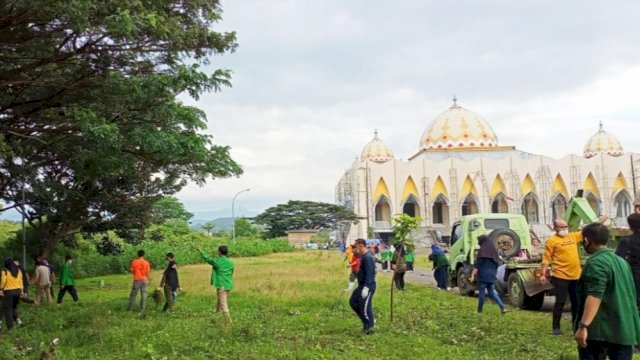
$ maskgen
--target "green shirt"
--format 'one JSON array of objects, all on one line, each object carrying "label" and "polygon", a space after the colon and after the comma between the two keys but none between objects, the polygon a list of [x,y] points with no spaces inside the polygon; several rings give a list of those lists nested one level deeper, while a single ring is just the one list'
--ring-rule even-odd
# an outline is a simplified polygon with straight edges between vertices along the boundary
[{"label": "green shirt", "polygon": [[384,249],[386,250],[381,251],[381,259],[382,261],[386,261],[391,260],[391,255],[392,255],[390,250],[388,249]]},{"label": "green shirt", "polygon": [[406,263],[407,262],[413,262],[415,258],[415,253],[412,251],[408,251],[405,256]]},{"label": "green shirt", "polygon": [[630,267],[626,261],[606,247],[597,251],[589,257],[583,269],[577,286],[578,298],[578,314],[577,321],[581,320],[587,296],[591,295],[601,300],[601,304],[595,317],[588,329],[588,340],[602,341],[622,345],[633,345],[640,344],[640,321],[636,304],[636,293]]},{"label": "green shirt", "polygon": [[67,263],[65,263],[61,266],[61,270],[60,283],[62,285],[75,285],[75,281],[71,270],[71,264]]},{"label": "green shirt", "polygon": [[443,267],[447,267],[450,266],[449,262],[447,258],[444,254],[440,254],[436,255],[433,254],[429,255],[429,259],[433,262],[433,268],[436,269]]},{"label": "green shirt", "polygon": [[234,270],[234,264],[232,260],[225,256],[215,257],[209,257],[206,253],[202,252],[201,253],[202,258],[208,263],[212,265],[211,284],[215,286],[217,289],[232,290],[233,288],[233,280],[232,278]]}]

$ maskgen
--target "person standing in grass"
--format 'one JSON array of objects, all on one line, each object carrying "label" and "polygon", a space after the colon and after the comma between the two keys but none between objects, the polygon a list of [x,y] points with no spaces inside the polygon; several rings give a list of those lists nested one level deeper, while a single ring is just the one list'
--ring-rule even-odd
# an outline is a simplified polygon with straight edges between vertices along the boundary
[{"label": "person standing in grass", "polygon": [[137,254],[139,256],[131,262],[130,269],[133,276],[133,283],[128,305],[129,312],[133,309],[136,299],[138,291],[141,293],[140,307],[140,311],[144,312],[146,308],[146,289],[148,285],[148,276],[151,270],[150,265],[146,259],[144,258],[145,254],[144,250],[139,250]]},{"label": "person standing in grass", "polygon": [[72,297],[74,302],[78,302],[78,297],[77,292],[75,288],[75,280],[73,275],[71,266],[74,259],[70,256],[68,254],[65,258],[65,263],[61,266],[60,281],[60,290],[58,294],[57,300],[57,304],[61,304],[64,296],[66,292],[70,293]]},{"label": "person standing in grass", "polygon": [[400,243],[396,243],[394,247],[395,250],[392,256],[391,264],[391,268],[394,273],[393,276],[393,281],[395,285],[398,290],[403,291],[405,283],[404,279],[406,272],[406,263],[405,254],[406,256],[405,247]]},{"label": "person standing in grass", "polygon": [[415,246],[411,245],[406,247],[406,252],[405,256],[406,264],[407,271],[414,271],[415,251]]},{"label": "person standing in grass", "polygon": [[495,289],[496,274],[498,266],[501,260],[495,247],[486,234],[478,237],[478,242],[480,246],[471,276],[471,283],[477,279],[479,291],[479,298],[477,310],[478,314],[482,312],[486,294],[487,291],[490,296],[500,308],[503,315],[507,312],[504,304]]},{"label": "person standing in grass", "polygon": [[432,244],[431,247],[432,253],[430,254],[428,259],[433,262],[434,276],[438,288],[444,290],[448,290],[448,278],[449,268],[450,264],[446,257],[444,250],[440,246],[436,244]]},{"label": "person standing in grass", "polygon": [[373,312],[372,299],[376,289],[375,274],[376,276],[375,262],[372,255],[368,250],[364,239],[357,239],[355,243],[356,247],[360,255],[360,269],[357,274],[358,282],[358,286],[353,292],[349,301],[351,307],[361,320],[363,324],[363,330],[365,334],[369,334],[373,333],[375,320]]},{"label": "person standing in grass", "polygon": [[348,286],[344,291],[352,291],[355,287],[355,282],[357,278],[357,273],[360,267],[360,259],[355,248],[355,245],[350,245],[349,248],[352,249],[348,252],[347,257],[349,264],[346,266],[351,268],[349,279]]},{"label": "person standing in grass", "polygon": [[48,265],[45,260],[36,261],[36,262],[36,268],[34,272],[34,276],[33,281],[36,287],[35,304],[36,306],[40,305],[40,301],[43,294],[47,304],[52,304],[52,298],[50,292],[51,284],[51,274]]},{"label": "person standing in grass", "polygon": [[177,264],[173,253],[170,252],[166,254],[166,260],[168,261],[168,265],[164,272],[160,285],[163,288],[166,301],[162,311],[172,310],[174,306],[174,293],[176,293],[180,287],[177,269]]},{"label": "person standing in grass", "polygon": [[631,268],[625,260],[606,247],[609,237],[607,226],[593,222],[582,229],[582,245],[589,255],[577,285],[577,293],[578,301],[576,323],[574,323],[575,338],[578,345],[579,359],[604,359],[608,356],[611,359],[631,360],[633,356],[633,346],[640,343],[640,321],[636,305],[636,291]]},{"label": "person standing in grass", "polygon": [[223,245],[218,248],[218,257],[212,257],[208,255],[198,246],[196,249],[200,254],[203,260],[212,266],[212,271],[210,283],[216,288],[217,294],[217,312],[222,312],[228,319],[230,314],[227,301],[229,292],[233,289],[233,275],[235,266],[232,260],[228,258],[228,247]]},{"label": "person standing in grass", "polygon": [[3,269],[0,274],[0,296],[2,296],[3,309],[8,330],[12,329],[14,321],[21,325],[18,313],[18,305],[21,297],[25,296],[23,289],[23,276],[21,271],[12,258],[10,258],[5,261]]}]

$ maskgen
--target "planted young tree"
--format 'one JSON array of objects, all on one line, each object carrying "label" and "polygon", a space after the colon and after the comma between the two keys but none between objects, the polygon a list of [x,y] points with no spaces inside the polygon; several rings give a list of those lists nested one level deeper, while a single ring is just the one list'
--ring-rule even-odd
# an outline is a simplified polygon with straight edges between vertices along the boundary
[{"label": "planted young tree", "polygon": [[[392,219],[395,241],[395,243],[404,248],[407,247],[415,247],[411,233],[419,227],[421,219],[417,217],[412,217],[403,213],[401,214],[396,214]],[[398,261],[404,261],[404,254],[396,259],[396,264],[393,268],[393,274],[391,282],[390,301],[390,320],[393,321],[394,307],[394,280],[399,270]],[[395,251],[398,253],[399,249]]]},{"label": "planted young tree", "polygon": [[319,202],[305,201],[295,201],[291,200],[286,204],[281,204],[269,208],[254,218],[256,223],[264,225],[267,229],[265,235],[270,238],[285,236],[287,230],[299,230],[303,229],[308,230],[333,229],[343,223],[348,223],[356,221],[357,217],[355,213],[340,205]]},{"label": "planted young tree", "polygon": [[213,144],[211,136],[204,133],[207,119],[201,110],[183,104],[175,98],[184,92],[197,99],[200,94],[229,85],[230,72],[226,70],[203,71],[200,66],[209,64],[209,56],[233,51],[236,47],[235,33],[214,32],[214,27],[221,17],[219,2],[215,0],[162,0],[147,2],[111,0],[92,2],[72,0],[62,2],[13,0],[0,2],[0,148],[0,199],[9,204],[0,213],[13,208],[24,213],[28,222],[45,236],[49,253],[63,237],[78,231],[99,232],[116,228],[124,239],[142,239],[145,227],[152,221],[151,206],[163,196],[174,194],[189,181],[203,185],[207,179],[239,175],[243,171],[230,157],[228,147]]}]

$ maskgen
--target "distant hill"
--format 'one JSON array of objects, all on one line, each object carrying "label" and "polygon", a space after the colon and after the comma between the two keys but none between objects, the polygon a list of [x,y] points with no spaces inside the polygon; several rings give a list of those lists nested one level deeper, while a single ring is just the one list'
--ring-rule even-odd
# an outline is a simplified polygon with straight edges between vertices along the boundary
[{"label": "distant hill", "polygon": [[[231,232],[232,228],[232,217],[221,217],[213,220],[214,229],[214,233],[216,231],[222,231],[220,230]],[[198,231],[202,230],[202,226],[208,222],[210,222],[206,220],[197,219],[191,220],[189,224],[190,228]]]}]

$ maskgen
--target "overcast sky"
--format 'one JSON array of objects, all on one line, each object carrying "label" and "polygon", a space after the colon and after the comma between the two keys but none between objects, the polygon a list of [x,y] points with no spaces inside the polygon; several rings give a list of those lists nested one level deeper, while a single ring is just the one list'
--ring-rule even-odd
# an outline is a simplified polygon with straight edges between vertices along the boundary
[{"label": "overcast sky", "polygon": [[177,195],[199,219],[215,212],[230,214],[232,196],[242,189],[251,188],[236,199],[241,213],[253,214],[290,199],[334,202],[334,186],[378,128],[380,138],[392,148],[396,157],[406,159],[418,150],[419,137],[432,119],[451,105],[453,94],[458,95],[458,104],[483,116],[496,132],[500,145],[514,145],[521,150],[558,158],[570,153],[581,154],[587,139],[597,131],[599,121],[621,141],[626,151],[640,152],[640,29],[637,18],[640,13],[640,1],[474,1],[278,0],[223,0],[224,14],[217,31],[237,31],[239,47],[236,52],[212,59],[211,69],[226,68],[233,70],[233,86],[218,93],[206,94],[197,101],[184,97],[183,101],[207,111],[209,130],[216,144],[231,146],[231,156],[243,166],[245,174],[238,178],[209,181],[205,187],[188,186]]}]

